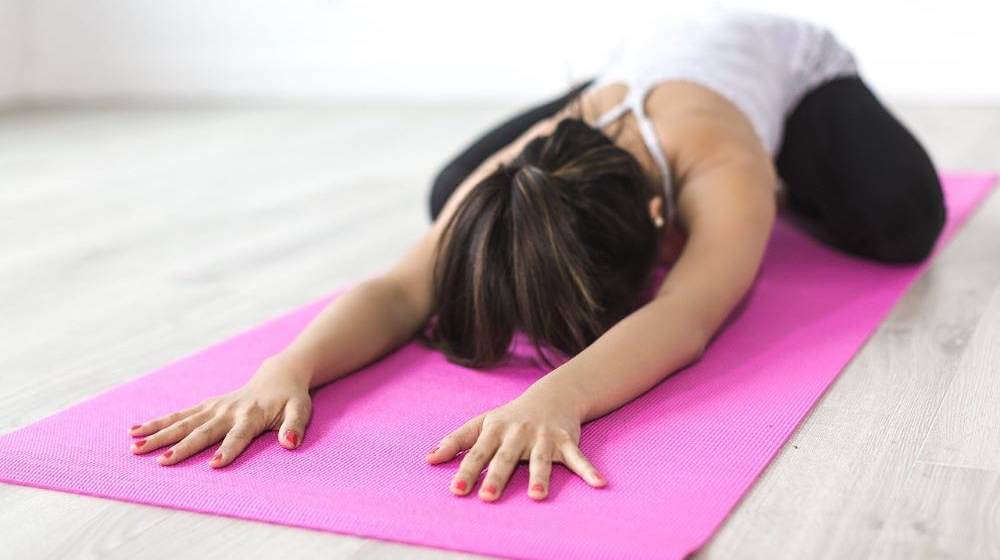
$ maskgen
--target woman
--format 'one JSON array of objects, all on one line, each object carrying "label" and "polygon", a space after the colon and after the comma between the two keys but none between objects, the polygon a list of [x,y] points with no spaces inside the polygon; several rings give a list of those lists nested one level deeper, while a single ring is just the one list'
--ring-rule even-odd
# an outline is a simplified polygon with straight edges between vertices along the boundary
[{"label": "woman", "polygon": [[[554,349],[569,357],[513,401],[478,415],[441,440],[425,459],[436,464],[463,455],[449,491],[467,496],[487,468],[478,496],[496,501],[520,460],[529,461],[529,497],[545,499],[553,461],[562,463],[596,488],[607,483],[579,450],[580,424],[615,410],[698,357],[754,280],[780,203],[826,243],[851,254],[887,262],[911,263],[927,257],[944,223],[945,209],[936,171],[921,145],[880,103],[859,77],[853,56],[826,30],[802,21],[761,14],[717,13],[661,26],[622,49],[601,74],[557,99],[522,113],[486,134],[442,170],[431,191],[433,226],[389,272],[359,284],[326,307],[286,350],[266,360],[243,388],[131,428],[135,454],[170,446],[157,460],[171,466],[222,439],[211,466],[225,467],[262,431],[277,429],[279,442],[290,450],[300,445],[311,411],[309,390],[358,369],[417,336],[443,351],[450,360],[477,368],[502,363],[515,331],[527,333],[538,349]],[[642,296],[656,264],[671,264],[669,273],[648,299]]]}]

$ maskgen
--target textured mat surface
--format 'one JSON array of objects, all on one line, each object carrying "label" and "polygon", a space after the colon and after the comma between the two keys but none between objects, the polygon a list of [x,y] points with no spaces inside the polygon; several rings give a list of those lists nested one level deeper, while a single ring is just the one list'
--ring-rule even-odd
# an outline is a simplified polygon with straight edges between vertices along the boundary
[{"label": "textured mat surface", "polygon": [[[481,373],[449,364],[439,356],[412,343],[366,369],[316,391],[314,415],[302,447],[292,452],[278,446],[272,433],[255,441],[237,461],[220,471],[206,466],[214,447],[176,466],[160,467],[154,454],[138,457],[130,453],[127,426],[238,387],[264,358],[282,349],[337,292],[19,430],[0,437],[0,481],[167,507],[492,555],[522,558],[679,558],[704,545],[847,362],[855,354],[927,263],[901,267],[867,262],[829,250],[787,222],[778,221],[754,289],[698,363],[678,373],[632,403],[583,427],[582,448],[610,483],[595,491],[559,465],[554,469],[549,500],[537,504],[525,496],[527,471],[519,468],[502,499],[493,504],[452,496],[447,488],[457,463],[427,466],[423,455],[443,436],[474,415],[511,399],[544,372],[522,364]],[[952,173],[944,178],[950,216],[938,252],[990,189],[994,175]]]}]

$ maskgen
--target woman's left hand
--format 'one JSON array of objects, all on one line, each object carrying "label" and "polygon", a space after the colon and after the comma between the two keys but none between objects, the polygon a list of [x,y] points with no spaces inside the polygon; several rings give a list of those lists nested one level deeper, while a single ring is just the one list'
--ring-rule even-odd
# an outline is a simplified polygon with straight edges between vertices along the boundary
[{"label": "woman's left hand", "polygon": [[489,467],[479,491],[479,497],[485,501],[494,501],[499,499],[512,473],[522,460],[529,460],[529,497],[540,501],[548,495],[550,474],[553,462],[559,462],[571,469],[592,487],[604,487],[606,482],[600,474],[579,449],[581,426],[580,416],[566,399],[548,389],[535,386],[511,402],[475,417],[444,438],[436,448],[427,455],[427,461],[433,465],[450,460],[462,451],[467,450],[450,487],[454,494],[462,496],[470,493],[484,467]]}]

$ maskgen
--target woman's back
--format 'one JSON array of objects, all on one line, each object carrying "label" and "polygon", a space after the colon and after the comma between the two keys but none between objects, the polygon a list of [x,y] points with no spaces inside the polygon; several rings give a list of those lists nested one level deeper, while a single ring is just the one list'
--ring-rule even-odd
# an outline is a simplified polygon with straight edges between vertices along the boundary
[{"label": "woman's back", "polygon": [[753,126],[767,152],[773,157],[780,145],[784,117],[807,90],[835,76],[858,73],[852,53],[838,42],[829,30],[806,21],[763,13],[712,9],[672,19],[651,22],[630,33],[627,41],[615,54],[587,91],[591,91],[613,83],[627,83],[631,93],[639,97],[662,82],[682,80],[695,83],[712,90],[740,109]]}]

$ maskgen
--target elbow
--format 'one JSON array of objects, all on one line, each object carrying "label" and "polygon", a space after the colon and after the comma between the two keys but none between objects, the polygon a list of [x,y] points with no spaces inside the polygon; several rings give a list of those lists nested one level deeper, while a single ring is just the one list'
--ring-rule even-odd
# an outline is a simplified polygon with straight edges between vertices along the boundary
[{"label": "elbow", "polygon": [[691,329],[686,348],[690,363],[696,362],[702,357],[706,350],[713,335],[711,331],[706,329]]},{"label": "elbow", "polygon": [[708,341],[707,338],[698,337],[694,337],[689,347],[687,355],[688,357],[688,363],[693,363],[698,361],[703,355],[707,346]]},{"label": "elbow", "polygon": [[[655,311],[658,315],[657,321],[662,321],[664,317],[671,317],[672,327],[661,331],[663,348],[670,348],[669,352],[675,360],[679,360],[686,364],[697,361],[702,357],[713,334],[700,318],[696,318],[689,315],[683,316],[671,302],[677,301],[670,298],[661,296],[652,302],[651,306],[663,305]],[[685,311],[681,307],[681,312]]]},{"label": "elbow", "polygon": [[357,289],[365,292],[378,303],[378,308],[384,312],[379,314],[389,320],[388,326],[398,335],[393,338],[409,339],[427,319],[429,306],[419,298],[413,296],[402,283],[389,276],[380,276],[371,278],[359,285]]}]

